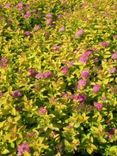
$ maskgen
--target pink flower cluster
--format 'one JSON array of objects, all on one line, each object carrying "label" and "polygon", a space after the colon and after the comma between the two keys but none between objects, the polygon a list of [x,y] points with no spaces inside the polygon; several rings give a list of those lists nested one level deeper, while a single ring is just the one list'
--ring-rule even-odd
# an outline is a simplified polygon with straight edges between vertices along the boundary
[{"label": "pink flower cluster", "polygon": [[117,35],[113,35],[113,38],[116,39],[117,39]]},{"label": "pink flower cluster", "polygon": [[35,68],[31,68],[27,71],[29,72],[29,76],[31,77],[35,77],[38,72],[37,72]]},{"label": "pink flower cluster", "polygon": [[28,138],[33,137],[34,137],[36,133],[34,132],[29,132],[28,134],[27,132],[27,137],[30,137]]},{"label": "pink flower cluster", "polygon": [[48,19],[52,18],[52,14],[50,13],[49,12],[46,16],[47,20]]},{"label": "pink flower cluster", "polygon": [[64,32],[65,30],[64,26],[63,28],[62,26],[59,30],[60,32]]},{"label": "pink flower cluster", "polygon": [[4,93],[0,92],[0,98],[4,95],[2,94]]},{"label": "pink flower cluster", "polygon": [[29,35],[30,37],[30,31],[25,31],[24,34],[24,36],[28,37]]},{"label": "pink flower cluster", "polygon": [[80,102],[80,103],[84,103],[86,100],[86,95],[80,94],[74,94],[72,97],[73,100],[76,100]]},{"label": "pink flower cluster", "polygon": [[104,41],[99,44],[104,47],[108,47],[109,46],[109,42]]},{"label": "pink flower cluster", "polygon": [[109,130],[109,134],[113,135],[115,132],[115,128],[113,128]]},{"label": "pink flower cluster", "polygon": [[81,72],[81,77],[85,79],[87,79],[89,75],[89,70],[85,70]]},{"label": "pink flower cluster", "polygon": [[39,115],[43,115],[47,114],[47,109],[43,107],[40,107],[38,111]]},{"label": "pink flower cluster", "polygon": [[98,111],[101,111],[103,107],[103,104],[101,103],[96,102],[95,101],[94,106]]},{"label": "pink flower cluster", "polygon": [[52,14],[50,13],[48,13],[45,18],[46,20],[46,24],[49,26],[51,26],[53,21],[52,16]]},{"label": "pink flower cluster", "polygon": [[101,85],[97,84],[96,83],[93,87],[93,91],[94,93],[98,93],[100,91],[101,87]]},{"label": "pink flower cluster", "polygon": [[113,60],[117,60],[117,52],[116,52],[112,54],[112,58]]},{"label": "pink flower cluster", "polygon": [[18,151],[17,155],[19,156],[23,156],[24,153],[27,152],[29,153],[30,152],[30,148],[28,144],[29,143],[23,143],[18,146]]},{"label": "pink flower cluster", "polygon": [[84,103],[85,102],[87,98],[86,95],[82,94],[74,94],[70,95],[67,93],[62,93],[62,97],[65,98],[69,98],[67,99],[74,100],[80,102],[80,104]]},{"label": "pink flower cluster", "polygon": [[52,76],[52,72],[50,71],[42,73],[37,73],[35,77],[36,79],[49,78]]},{"label": "pink flower cluster", "polygon": [[8,9],[12,8],[11,7],[11,5],[12,4],[9,3],[5,4],[5,8]]},{"label": "pink flower cluster", "polygon": [[53,51],[58,52],[60,50],[60,46],[58,45],[54,45],[52,48]]},{"label": "pink flower cluster", "polygon": [[27,11],[24,16],[25,19],[29,18],[31,15],[30,11]]},{"label": "pink flower cluster", "polygon": [[78,38],[84,35],[84,31],[85,30],[82,29],[78,30],[75,34],[75,38]]},{"label": "pink flower cluster", "polygon": [[24,9],[23,8],[23,3],[21,2],[20,1],[17,5],[17,9],[20,10]]},{"label": "pink flower cluster", "polygon": [[63,66],[61,69],[61,72],[65,75],[68,73],[69,69],[67,66]]},{"label": "pink flower cluster", "polygon": [[56,17],[59,19],[61,19],[63,17],[62,14],[60,14]]},{"label": "pink flower cluster", "polygon": [[90,55],[92,54],[93,50],[88,50],[80,56],[79,61],[83,63],[86,63],[88,60]]},{"label": "pink flower cluster", "polygon": [[40,25],[35,25],[34,27],[34,31],[37,31],[41,28]]},{"label": "pink flower cluster", "polygon": [[8,63],[8,59],[4,57],[1,57],[0,60],[0,67],[4,68],[7,67]]},{"label": "pink flower cluster", "polygon": [[112,67],[109,71],[109,73],[114,74],[112,73],[116,73],[117,70],[116,67]]},{"label": "pink flower cluster", "polygon": [[73,66],[74,64],[74,62],[73,61],[70,61],[66,62],[67,67],[69,68]]},{"label": "pink flower cluster", "polygon": [[67,93],[63,92],[61,95],[62,98],[65,98],[72,99],[72,95],[70,95]]},{"label": "pink flower cluster", "polygon": [[69,71],[69,69],[75,64],[71,61],[67,62],[65,64],[61,69],[61,71],[65,76]]},{"label": "pink flower cluster", "polygon": [[18,90],[14,90],[11,95],[12,95],[12,97],[16,98],[17,97],[21,97],[22,95],[22,93]]},{"label": "pink flower cluster", "polygon": [[30,68],[29,70],[28,68],[29,75],[28,76],[36,78],[36,79],[49,78],[52,76],[52,72],[50,71],[49,71],[42,73],[37,72],[35,68]]},{"label": "pink flower cluster", "polygon": [[115,133],[116,128],[115,130],[115,128],[111,128],[108,132],[108,136],[110,140]]},{"label": "pink flower cluster", "polygon": [[78,82],[77,87],[77,89],[82,89],[86,86],[87,82],[86,80],[82,79],[81,78]]}]

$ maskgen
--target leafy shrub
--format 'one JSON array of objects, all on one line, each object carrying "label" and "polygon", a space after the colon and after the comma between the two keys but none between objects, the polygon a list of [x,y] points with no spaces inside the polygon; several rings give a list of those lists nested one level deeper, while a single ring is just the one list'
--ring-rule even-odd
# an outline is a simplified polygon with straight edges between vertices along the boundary
[{"label": "leafy shrub", "polygon": [[24,155],[43,156],[65,156],[82,155],[86,156],[91,155],[97,155],[111,156],[116,155],[117,148],[116,144],[117,138],[117,113],[116,109],[117,105],[117,51],[116,47],[117,41],[117,31],[116,26],[117,22],[116,15],[116,0],[90,0],[86,1],[74,0],[41,0],[37,1],[25,0],[20,1],[16,0],[0,0],[0,155],[16,155],[20,156]]}]

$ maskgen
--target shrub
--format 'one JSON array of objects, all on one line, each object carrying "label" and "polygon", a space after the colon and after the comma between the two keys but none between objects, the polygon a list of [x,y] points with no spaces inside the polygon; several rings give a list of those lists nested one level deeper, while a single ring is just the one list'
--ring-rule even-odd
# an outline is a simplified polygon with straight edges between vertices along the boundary
[{"label": "shrub", "polygon": [[98,0],[94,1],[87,0],[86,2],[79,0],[34,0],[36,1],[26,0],[19,1],[17,0],[0,0],[0,155],[16,155],[20,156],[24,155],[41,156],[67,156],[82,155],[86,156],[99,154],[105,156],[111,156],[116,155],[117,148],[116,144],[117,138],[117,113],[116,109],[117,105],[117,51],[116,46],[117,42],[116,19],[116,0]]}]

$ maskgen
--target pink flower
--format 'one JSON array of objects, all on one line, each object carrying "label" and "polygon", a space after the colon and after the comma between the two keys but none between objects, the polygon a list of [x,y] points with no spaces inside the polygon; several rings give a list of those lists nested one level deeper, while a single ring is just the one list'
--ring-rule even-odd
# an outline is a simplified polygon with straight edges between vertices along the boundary
[{"label": "pink flower", "polygon": [[61,71],[65,76],[68,72],[68,68],[69,67],[65,66],[61,68]]},{"label": "pink flower", "polygon": [[63,18],[62,17],[62,15],[60,14],[56,17],[59,19]]},{"label": "pink flower", "polygon": [[34,31],[37,31],[41,28],[40,25],[35,25],[34,27]]},{"label": "pink flower", "polygon": [[87,79],[87,78],[89,75],[89,70],[85,70],[81,72],[81,77],[85,79]]},{"label": "pink flower", "polygon": [[28,144],[29,143],[23,143],[19,145],[18,148],[18,156],[24,156],[22,155],[26,152],[30,152],[30,148]]},{"label": "pink flower", "polygon": [[60,32],[64,32],[65,28],[63,27],[62,26],[59,30]]},{"label": "pink flower", "polygon": [[4,93],[0,92],[0,98],[4,95],[2,94]]},{"label": "pink flower", "polygon": [[27,11],[24,16],[25,19],[29,18],[31,15],[30,11]]},{"label": "pink flower", "polygon": [[68,68],[72,67],[74,64],[74,62],[72,61],[68,61],[70,62],[66,62]]},{"label": "pink flower", "polygon": [[22,10],[23,8],[23,3],[21,2],[20,1],[17,5],[18,10]]},{"label": "pink flower", "polygon": [[12,6],[10,5],[12,4],[8,3],[6,5],[5,3],[5,8],[8,9]]},{"label": "pink flower", "polygon": [[117,35],[113,35],[113,38],[116,39],[117,39]]},{"label": "pink flower", "polygon": [[37,73],[36,69],[35,68],[31,68],[27,71],[29,72],[29,76],[31,77],[35,77]]},{"label": "pink flower", "polygon": [[115,130],[117,129],[113,128],[109,130],[109,134],[114,135],[115,134]]},{"label": "pink flower", "polygon": [[31,138],[29,137],[34,137],[35,136],[35,132],[31,132],[27,134],[28,137]]},{"label": "pink flower", "polygon": [[109,45],[109,43],[104,41],[99,44],[104,47],[108,47]]},{"label": "pink flower", "polygon": [[37,73],[35,76],[36,79],[40,79],[44,78],[44,74],[42,73]]},{"label": "pink flower", "polygon": [[48,19],[52,18],[52,14],[50,13],[49,12],[46,16],[47,20]]},{"label": "pink flower", "polygon": [[47,109],[43,107],[40,107],[38,111],[39,115],[43,115],[47,114]]},{"label": "pink flower", "polygon": [[103,104],[101,103],[95,102],[94,104],[95,108],[99,111],[102,110],[103,106]]},{"label": "pink flower", "polygon": [[53,20],[51,18],[47,18],[49,19],[46,19],[46,24],[48,25],[52,25]]},{"label": "pink flower", "polygon": [[93,86],[93,92],[96,93],[100,91],[101,87],[101,85],[97,84]]},{"label": "pink flower", "polygon": [[94,60],[95,63],[98,63],[99,62],[99,58],[97,56]]},{"label": "pink flower", "polygon": [[79,61],[83,63],[86,63],[88,60],[90,55],[92,54],[93,50],[88,50],[80,56]]},{"label": "pink flower", "polygon": [[116,52],[112,54],[112,58],[113,60],[117,60],[117,52]]},{"label": "pink flower", "polygon": [[11,95],[15,98],[16,97],[21,97],[22,95],[22,93],[18,90],[14,90]]},{"label": "pink flower", "polygon": [[54,45],[52,48],[52,50],[57,51],[61,50],[60,49],[60,46],[58,45]]},{"label": "pink flower", "polygon": [[86,96],[82,94],[76,95],[78,94],[76,94],[72,96],[72,99],[75,100],[79,101],[80,103],[84,103],[86,99]]},{"label": "pink flower", "polygon": [[104,97],[103,95],[102,100],[106,100],[107,99],[105,95]]},{"label": "pink flower", "polygon": [[88,50],[84,53],[85,55],[85,56],[89,57],[93,52],[93,50]]},{"label": "pink flower", "polygon": [[86,63],[87,62],[89,58],[87,56],[83,55],[82,55],[79,60],[81,61],[79,62]]},{"label": "pink flower", "polygon": [[84,88],[85,87],[87,83],[86,80],[80,79],[78,82],[77,88],[80,89]]},{"label": "pink flower", "polygon": [[69,125],[65,127],[69,129],[73,128],[73,126],[74,125],[68,124]]},{"label": "pink flower", "polygon": [[61,92],[61,97],[64,98],[65,98],[69,99],[70,95],[68,93],[64,92],[62,94]]},{"label": "pink flower", "polygon": [[44,78],[50,78],[52,76],[52,72],[50,71],[43,73]]},{"label": "pink flower", "polygon": [[46,23],[48,26],[52,25],[53,19],[52,18],[52,14],[50,13],[49,12],[46,16]]},{"label": "pink flower", "polygon": [[49,72],[41,73],[36,74],[35,78],[38,79],[46,78],[50,78],[52,76],[52,72],[51,71],[47,71]]},{"label": "pink flower", "polygon": [[108,133],[108,136],[110,140],[115,133],[115,130],[117,129],[113,128],[108,131],[109,135]]},{"label": "pink flower", "polygon": [[8,59],[4,57],[1,57],[0,60],[0,66],[4,68],[7,67],[8,61]]},{"label": "pink flower", "polygon": [[115,67],[113,67],[108,71],[112,74],[115,73],[117,71]]},{"label": "pink flower", "polygon": [[85,30],[81,29],[75,33],[75,38],[79,38],[79,37],[83,36],[84,32],[84,31]]},{"label": "pink flower", "polygon": [[30,31],[25,31],[24,34],[26,37],[30,36]]},{"label": "pink flower", "polygon": [[44,35],[47,39],[49,36],[49,32],[45,32]]}]

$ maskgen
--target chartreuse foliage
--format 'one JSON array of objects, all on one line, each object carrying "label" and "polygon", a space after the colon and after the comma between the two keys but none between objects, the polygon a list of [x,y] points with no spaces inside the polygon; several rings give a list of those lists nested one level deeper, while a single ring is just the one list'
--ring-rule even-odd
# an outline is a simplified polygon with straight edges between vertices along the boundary
[{"label": "chartreuse foliage", "polygon": [[94,155],[99,154],[103,156],[116,156],[117,154],[117,96],[117,17],[117,1],[115,0],[49,0],[0,0],[0,155],[16,156],[72,156],[76,155],[83,156]]}]

